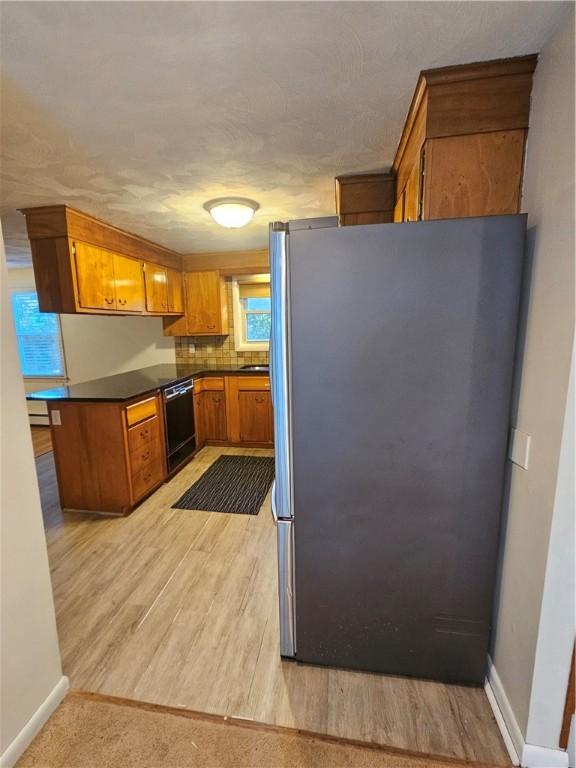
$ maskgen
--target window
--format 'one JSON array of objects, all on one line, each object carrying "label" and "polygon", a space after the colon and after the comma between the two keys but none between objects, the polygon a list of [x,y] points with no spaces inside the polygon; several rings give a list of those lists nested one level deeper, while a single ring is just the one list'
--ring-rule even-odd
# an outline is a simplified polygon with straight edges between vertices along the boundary
[{"label": "window", "polygon": [[233,301],[235,348],[242,351],[263,351],[268,350],[271,327],[271,304],[269,275],[255,275],[244,277],[233,281]]},{"label": "window", "polygon": [[39,312],[37,294],[33,292],[14,292],[12,296],[12,303],[20,360],[21,370],[24,377],[35,377],[56,378],[65,377],[65,368],[59,318],[57,314]]}]

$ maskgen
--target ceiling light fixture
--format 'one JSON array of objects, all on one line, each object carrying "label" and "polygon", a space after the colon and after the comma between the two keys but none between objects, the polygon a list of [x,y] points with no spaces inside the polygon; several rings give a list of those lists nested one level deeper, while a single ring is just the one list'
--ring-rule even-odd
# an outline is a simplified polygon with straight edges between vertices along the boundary
[{"label": "ceiling light fixture", "polygon": [[260,206],[257,202],[249,199],[238,197],[224,197],[211,200],[205,203],[203,207],[210,213],[215,222],[226,228],[241,228],[249,223]]}]

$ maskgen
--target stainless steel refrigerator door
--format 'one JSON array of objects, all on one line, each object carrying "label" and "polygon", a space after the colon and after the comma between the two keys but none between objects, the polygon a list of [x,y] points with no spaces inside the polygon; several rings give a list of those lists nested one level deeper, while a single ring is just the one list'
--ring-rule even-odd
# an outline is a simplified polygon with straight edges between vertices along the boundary
[{"label": "stainless steel refrigerator door", "polygon": [[281,519],[277,521],[278,569],[279,609],[280,621],[280,655],[284,657],[294,657],[296,652],[295,635],[294,586],[294,521]]},{"label": "stainless steel refrigerator door", "polygon": [[477,684],[484,681],[498,546],[514,354],[525,235],[525,216],[495,217],[292,231],[289,236],[291,335],[291,407],[297,655],[298,661]]},{"label": "stainless steel refrigerator door", "polygon": [[290,377],[288,291],[287,233],[283,224],[272,224],[270,234],[270,254],[272,309],[272,327],[270,349],[270,372],[274,419],[275,461],[275,479],[272,490],[272,513],[277,526],[280,635],[280,655],[293,658],[296,649],[295,630],[293,525],[292,484],[292,447],[290,401]]}]

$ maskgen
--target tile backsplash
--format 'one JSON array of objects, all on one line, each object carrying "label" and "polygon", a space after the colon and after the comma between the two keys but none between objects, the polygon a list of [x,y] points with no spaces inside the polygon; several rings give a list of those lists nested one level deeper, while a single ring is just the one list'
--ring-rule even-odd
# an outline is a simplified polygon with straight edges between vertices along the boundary
[{"label": "tile backsplash", "polygon": [[[175,345],[176,359],[177,363],[185,363],[193,365],[207,365],[211,366],[224,365],[239,366],[247,364],[268,364],[269,357],[267,351],[259,351],[250,352],[236,351],[234,344],[234,330],[233,326],[234,320],[232,302],[232,288],[231,281],[227,280],[226,284],[229,326],[229,336],[201,336],[175,337]],[[192,342],[195,346],[195,352],[189,352],[189,346]]]}]

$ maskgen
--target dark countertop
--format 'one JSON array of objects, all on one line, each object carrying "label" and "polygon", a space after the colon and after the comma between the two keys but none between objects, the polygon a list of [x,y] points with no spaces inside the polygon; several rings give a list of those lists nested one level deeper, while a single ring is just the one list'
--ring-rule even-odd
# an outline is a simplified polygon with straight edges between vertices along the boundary
[{"label": "dark countertop", "polygon": [[233,366],[208,367],[171,364],[160,364],[145,368],[76,384],[66,385],[45,390],[27,393],[27,400],[74,401],[99,401],[120,402],[156,391],[189,377],[198,378],[209,375],[269,375],[263,371],[249,371]]}]

